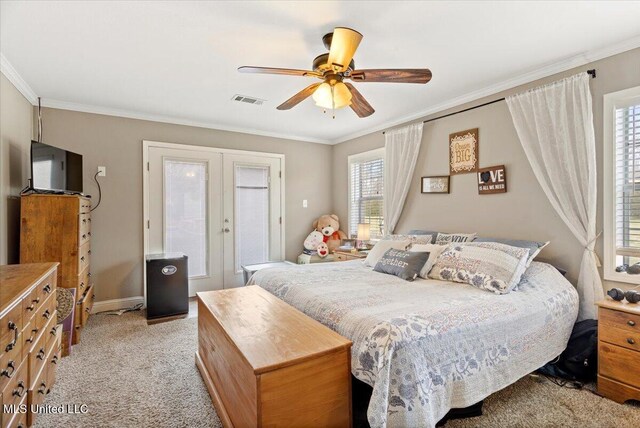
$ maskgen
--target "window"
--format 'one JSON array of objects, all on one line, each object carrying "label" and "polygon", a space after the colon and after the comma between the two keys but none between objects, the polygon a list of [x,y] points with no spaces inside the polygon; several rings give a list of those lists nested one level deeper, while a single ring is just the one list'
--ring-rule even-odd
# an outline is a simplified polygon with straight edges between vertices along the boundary
[{"label": "window", "polygon": [[630,275],[624,272],[617,272],[616,268],[625,265],[630,265],[640,262],[640,87],[605,95],[604,129],[605,149],[604,169],[605,173],[604,193],[605,207],[605,279],[625,282],[640,283],[640,275]]},{"label": "window", "polygon": [[370,233],[371,239],[377,239],[383,237],[383,193],[384,171],[384,148],[349,156],[348,160],[349,168],[349,216],[348,235],[355,238],[359,223],[366,223],[370,225]]}]

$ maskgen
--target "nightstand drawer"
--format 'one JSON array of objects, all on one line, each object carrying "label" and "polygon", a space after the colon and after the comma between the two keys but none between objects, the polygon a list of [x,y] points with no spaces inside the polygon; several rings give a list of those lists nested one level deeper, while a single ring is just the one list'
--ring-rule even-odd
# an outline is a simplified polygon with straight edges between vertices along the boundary
[{"label": "nightstand drawer", "polygon": [[598,349],[598,353],[599,375],[636,387],[640,387],[640,371],[636,368],[640,367],[640,353],[636,351],[631,350],[618,346],[600,342]]},{"label": "nightstand drawer", "polygon": [[640,351],[640,332],[635,332],[608,326],[604,326],[598,330],[598,338],[602,341],[637,351]]},{"label": "nightstand drawer", "polygon": [[346,254],[342,253],[335,253],[335,259],[339,261],[344,261],[349,260],[349,258]]},{"label": "nightstand drawer", "polygon": [[603,330],[605,330],[612,327],[626,330],[632,332],[640,333],[640,316],[631,313],[604,308],[601,307],[599,314],[599,323]]}]

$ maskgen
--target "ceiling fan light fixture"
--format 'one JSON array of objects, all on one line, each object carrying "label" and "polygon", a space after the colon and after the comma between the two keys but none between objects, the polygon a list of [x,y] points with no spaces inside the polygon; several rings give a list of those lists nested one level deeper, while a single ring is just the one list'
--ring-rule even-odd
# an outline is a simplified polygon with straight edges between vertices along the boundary
[{"label": "ceiling fan light fixture", "polygon": [[350,91],[343,82],[336,82],[334,85],[324,82],[316,89],[312,96],[317,106],[327,109],[337,109],[345,107],[351,104],[352,95]]}]

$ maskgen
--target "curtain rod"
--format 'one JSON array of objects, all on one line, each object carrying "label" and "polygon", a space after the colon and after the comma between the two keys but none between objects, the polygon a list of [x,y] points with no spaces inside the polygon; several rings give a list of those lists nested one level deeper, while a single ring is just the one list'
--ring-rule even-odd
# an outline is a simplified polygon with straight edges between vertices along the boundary
[{"label": "curtain rod", "polygon": [[[444,118],[462,113],[482,107],[496,103],[505,100],[505,97],[471,107],[465,109],[440,116],[423,121],[423,123],[426,123]],[[596,78],[596,69],[591,69],[586,71],[592,78]],[[386,131],[383,131],[382,134],[384,135]]]}]

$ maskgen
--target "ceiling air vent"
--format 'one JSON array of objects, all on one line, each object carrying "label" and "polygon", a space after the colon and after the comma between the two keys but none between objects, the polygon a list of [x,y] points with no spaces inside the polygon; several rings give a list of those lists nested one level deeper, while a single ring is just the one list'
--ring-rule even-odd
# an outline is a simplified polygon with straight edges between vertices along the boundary
[{"label": "ceiling air vent", "polygon": [[234,95],[232,99],[233,101],[256,105],[262,105],[266,100],[256,98],[237,94],[235,95]]}]

